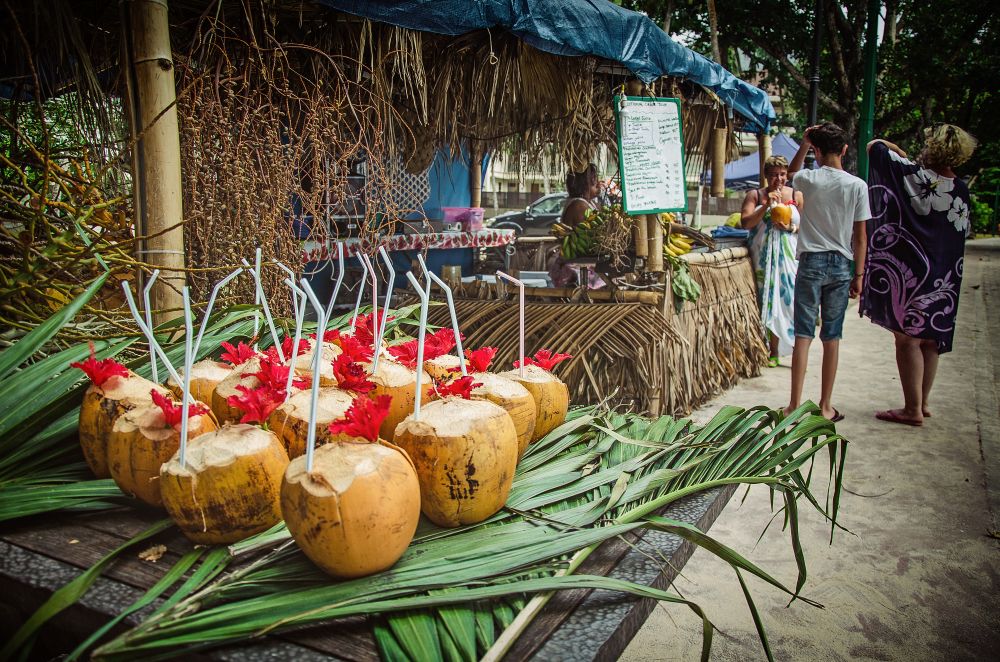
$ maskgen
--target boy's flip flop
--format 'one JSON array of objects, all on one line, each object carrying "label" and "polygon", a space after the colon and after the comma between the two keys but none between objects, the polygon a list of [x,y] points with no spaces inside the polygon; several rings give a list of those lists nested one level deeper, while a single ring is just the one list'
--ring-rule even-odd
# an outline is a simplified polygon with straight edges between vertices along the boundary
[{"label": "boy's flip flop", "polygon": [[878,411],[874,414],[876,418],[883,421],[901,424],[916,427],[921,427],[924,422],[902,417],[897,414],[892,410],[886,410],[882,411]]}]

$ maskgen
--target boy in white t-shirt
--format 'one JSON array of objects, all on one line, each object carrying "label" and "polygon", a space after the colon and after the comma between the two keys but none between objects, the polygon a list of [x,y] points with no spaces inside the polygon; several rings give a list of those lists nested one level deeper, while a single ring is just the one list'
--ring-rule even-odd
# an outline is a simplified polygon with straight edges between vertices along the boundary
[{"label": "boy in white t-shirt", "polygon": [[[789,166],[789,175],[796,190],[802,193],[803,199],[797,254],[799,261],[794,294],[794,324],[795,342],[792,361],[791,397],[784,413],[789,413],[800,405],[810,346],[814,336],[817,317],[822,320],[820,338],[823,344],[823,355],[820,406],[822,415],[836,422],[844,418],[832,405],[832,396],[839,356],[839,346],[848,299],[857,297],[860,293],[867,246],[865,223],[871,216],[868,199],[868,187],[864,181],[844,171],[841,160],[847,149],[848,134],[834,123],[826,122],[806,130],[800,147]],[[811,147],[821,168],[813,170],[801,170],[806,154]]]}]

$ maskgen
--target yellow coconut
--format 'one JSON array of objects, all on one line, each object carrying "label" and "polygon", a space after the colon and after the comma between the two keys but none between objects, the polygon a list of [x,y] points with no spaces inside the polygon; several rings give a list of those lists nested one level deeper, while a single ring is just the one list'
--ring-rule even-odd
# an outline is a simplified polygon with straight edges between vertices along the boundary
[{"label": "yellow coconut", "polygon": [[[308,430],[309,413],[311,405],[311,391],[303,390],[295,393],[280,406],[272,412],[268,419],[268,426],[281,440],[290,458],[295,458],[305,453]],[[320,388],[318,394],[316,418],[317,431],[316,442],[318,446],[328,443],[332,438],[328,430],[328,425],[335,420],[342,419],[353,400],[352,394],[337,388]]]},{"label": "yellow coconut", "polygon": [[524,371],[524,378],[520,377],[519,369],[515,369],[501,374],[523,385],[531,394],[535,400],[536,414],[535,428],[532,438],[532,442],[542,438],[565,421],[569,404],[569,396],[568,387],[552,373],[534,365],[528,365]]},{"label": "yellow coconut", "polygon": [[468,400],[452,397],[428,403],[421,408],[419,421],[411,416],[401,422],[395,432],[395,443],[407,453],[415,465],[420,485],[421,511],[436,524],[449,527],[481,522],[503,507],[509,493],[518,457],[517,434],[511,417],[503,408],[486,400]]},{"label": "yellow coconut", "polygon": [[183,466],[177,454],[161,467],[160,486],[163,504],[170,516],[188,538],[198,544],[228,544],[266,530],[281,520],[280,505],[280,492],[282,477],[289,461],[281,441],[272,433],[252,425],[230,425],[189,440]]},{"label": "yellow coconut", "polygon": [[400,558],[413,538],[420,516],[420,490],[416,472],[407,454],[397,447],[384,442],[372,443],[362,439],[350,441],[334,441],[315,450],[312,472],[307,472],[305,456],[292,460],[285,473],[281,491],[281,508],[288,529],[306,556],[327,573],[342,578],[366,576],[389,568]]},{"label": "yellow coconut", "polygon": [[153,388],[167,396],[168,391],[161,386],[141,377],[130,371],[127,377],[115,375],[110,377],[100,387],[93,383],[86,391],[81,406],[79,418],[79,436],[81,447],[85,460],[97,478],[110,478],[107,456],[107,443],[116,419],[130,409],[152,403],[150,393]]},{"label": "yellow coconut", "polygon": [[[340,347],[331,343],[323,343],[321,350],[320,375],[320,387],[334,387],[339,385],[333,372],[332,363],[342,352]],[[297,355],[293,366],[296,374],[299,378],[303,378],[311,380],[312,372],[313,351],[311,347],[305,353]]]},{"label": "yellow coconut", "polygon": [[222,423],[239,421],[244,414],[241,410],[228,404],[228,397],[242,395],[237,386],[243,386],[251,389],[255,389],[261,386],[261,381],[252,375],[260,371],[261,357],[256,356],[233,368],[226,377],[219,382],[214,390],[209,404],[218,421]]},{"label": "yellow coconut", "polygon": [[[127,411],[115,421],[108,443],[108,462],[111,476],[122,491],[133,496],[150,505],[161,506],[160,469],[178,450],[180,439],[179,430],[166,425],[163,412],[158,406],[152,404]],[[193,438],[217,428],[210,415],[196,415],[189,418],[189,438]]]},{"label": "yellow coconut", "polygon": [[[423,363],[425,372],[429,373],[435,380],[448,380],[460,375],[459,369],[460,367],[459,356],[452,354],[446,354],[427,361]],[[454,367],[455,371],[451,371]]]},{"label": "yellow coconut", "polygon": [[476,399],[486,399],[503,408],[510,415],[517,434],[519,458],[523,454],[532,440],[535,428],[536,410],[534,398],[526,388],[510,378],[492,373],[471,373],[474,382],[483,384],[471,390],[471,398]]},{"label": "yellow coconut", "polygon": [[[190,382],[190,394],[197,401],[210,405],[212,401],[212,395],[217,385],[232,373],[233,369],[229,364],[210,359],[206,359],[193,364]],[[181,398],[181,385],[177,384],[172,377],[167,380],[166,385],[177,399]],[[183,379],[184,375],[183,370],[179,370],[179,376]]]},{"label": "yellow coconut", "polygon": [[[379,436],[383,439],[393,442],[396,428],[405,418],[413,412],[416,392],[416,371],[407,367],[396,361],[383,357],[379,361],[376,373],[368,376],[376,388],[368,394],[373,399],[381,395],[387,395],[392,398],[389,412],[380,427]],[[424,391],[423,403],[435,398],[431,377],[425,371],[422,376],[422,387]],[[370,370],[372,364],[365,364],[366,372]]]}]

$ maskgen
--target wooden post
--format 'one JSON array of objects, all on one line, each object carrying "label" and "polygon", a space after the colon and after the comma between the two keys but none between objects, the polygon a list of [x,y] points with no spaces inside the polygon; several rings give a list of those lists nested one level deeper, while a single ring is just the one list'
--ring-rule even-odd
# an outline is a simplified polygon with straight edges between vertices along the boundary
[{"label": "wooden post", "polygon": [[473,144],[470,147],[470,158],[471,162],[470,171],[470,207],[481,207],[482,179],[482,162],[483,156],[481,148]]},{"label": "wooden post", "polygon": [[721,129],[717,127],[713,129],[711,148],[712,150],[711,160],[712,172],[711,195],[714,197],[724,197],[725,191],[725,174],[724,174],[726,154],[726,143],[728,136],[728,130],[724,125]]},{"label": "wooden post", "polygon": [[657,214],[647,214],[645,217],[646,221],[648,240],[648,244],[647,271],[658,273],[664,271],[663,245],[664,240],[663,229],[659,221]]},{"label": "wooden post", "polygon": [[143,259],[161,269],[161,274],[151,293],[151,306],[158,311],[154,320],[158,323],[180,316],[183,308],[181,290],[185,283],[185,262],[183,238],[180,151],[177,113],[174,104],[176,97],[166,0],[131,0],[129,7],[131,38],[131,66],[135,81],[136,125],[133,129],[141,138],[135,147],[139,152],[140,169],[137,173],[139,198],[136,205],[140,231],[150,237],[139,250]]},{"label": "wooden post", "polygon": [[[632,216],[635,230],[633,234],[635,246],[635,252],[637,257],[645,258],[649,256],[649,246],[650,242],[649,225],[644,215]],[[643,85],[641,81],[637,79],[631,79],[626,84],[626,94],[629,96],[640,96],[642,93]],[[645,270],[652,270],[647,263]],[[662,271],[662,255],[661,257],[661,269]]]},{"label": "wooden post", "polygon": [[764,187],[767,185],[765,169],[765,161],[770,158],[772,152],[771,145],[771,139],[769,135],[765,133],[757,134],[759,161],[759,174],[760,186]]}]

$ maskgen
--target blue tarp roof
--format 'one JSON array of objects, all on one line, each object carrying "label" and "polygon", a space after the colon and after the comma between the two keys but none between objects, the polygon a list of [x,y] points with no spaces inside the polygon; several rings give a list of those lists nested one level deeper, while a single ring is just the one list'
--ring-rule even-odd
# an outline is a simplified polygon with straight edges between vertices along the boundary
[{"label": "blue tarp roof", "polygon": [[[760,173],[759,152],[754,152],[738,160],[728,163],[725,167],[725,187],[732,190],[748,190],[758,187],[760,183],[759,179]],[[772,138],[772,155],[782,155],[790,162],[799,148],[798,144],[785,134],[779,133]],[[711,170],[703,173],[702,182],[707,185],[712,181]]]},{"label": "blue tarp roof", "polygon": [[776,115],[765,92],[740,80],[719,65],[674,41],[646,16],[620,7],[606,0],[316,0],[321,4],[343,12],[410,29],[448,35],[459,35],[482,29],[502,27],[538,49],[555,54],[575,56],[592,55],[621,64],[647,84],[666,74],[688,79],[713,91],[722,101],[748,120],[750,130],[757,133],[767,130]]}]

